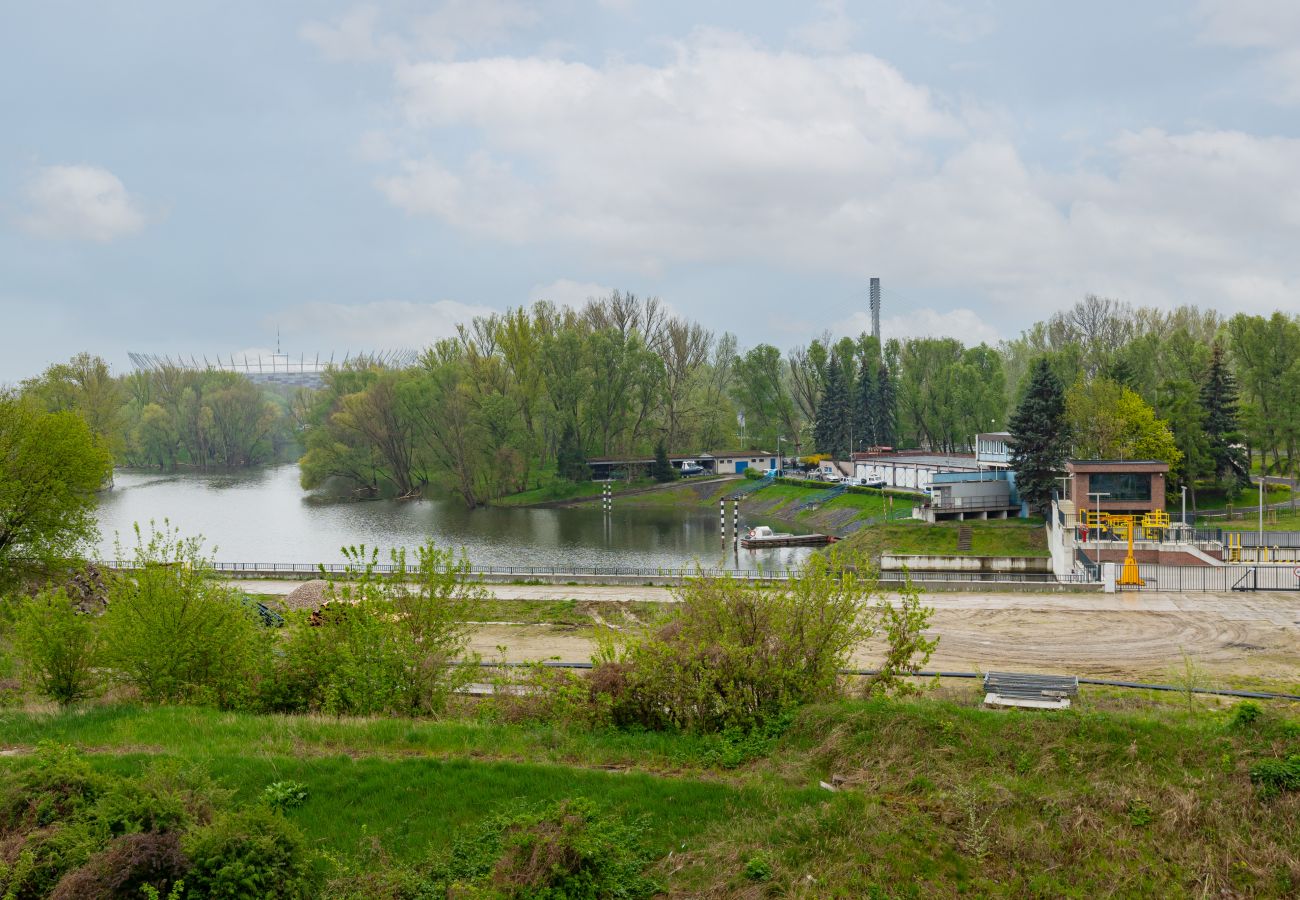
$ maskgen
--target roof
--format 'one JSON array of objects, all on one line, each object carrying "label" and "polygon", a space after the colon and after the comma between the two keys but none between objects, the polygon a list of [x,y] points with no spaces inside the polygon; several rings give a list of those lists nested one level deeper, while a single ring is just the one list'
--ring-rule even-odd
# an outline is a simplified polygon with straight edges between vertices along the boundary
[{"label": "roof", "polygon": [[[775,456],[773,452],[758,450],[726,451],[728,452],[671,453],[667,455],[670,461],[717,459],[748,458],[764,456]],[[586,461],[590,464],[651,463],[654,459],[654,455],[640,456],[588,457]]]},{"label": "roof", "polygon": [[1164,473],[1169,471],[1169,464],[1163,461],[1155,460],[1131,460],[1091,459],[1075,460],[1067,460],[1067,468],[1073,471],[1088,471],[1112,469],[1118,469],[1141,473]]},{"label": "roof", "polygon": [[1003,431],[997,432],[978,433],[976,436],[977,439],[994,439],[1004,441],[1010,440],[1012,436],[1010,432]]}]

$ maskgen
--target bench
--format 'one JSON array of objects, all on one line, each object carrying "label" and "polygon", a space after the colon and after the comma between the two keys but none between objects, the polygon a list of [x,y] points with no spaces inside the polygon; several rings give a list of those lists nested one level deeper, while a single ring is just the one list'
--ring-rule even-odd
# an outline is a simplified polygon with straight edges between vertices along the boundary
[{"label": "bench", "polygon": [[984,677],[985,705],[1045,709],[1068,709],[1072,698],[1078,695],[1078,676],[1044,675],[1021,673],[986,673]]}]

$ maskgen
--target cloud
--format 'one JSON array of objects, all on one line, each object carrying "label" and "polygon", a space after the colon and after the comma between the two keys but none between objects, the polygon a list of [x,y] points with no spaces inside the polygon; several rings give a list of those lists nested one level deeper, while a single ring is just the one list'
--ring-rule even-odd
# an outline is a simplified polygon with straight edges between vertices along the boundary
[{"label": "cloud", "polygon": [[137,233],[145,226],[147,217],[119,179],[105,168],[88,165],[57,165],[39,168],[28,181],[24,190],[28,210],[19,220],[20,226],[30,234],[49,239],[74,239],[108,242]]},{"label": "cloud", "polygon": [[548,284],[534,286],[529,293],[529,302],[549,301],[558,305],[580,308],[590,299],[606,297],[613,293],[613,288],[593,282],[581,282],[568,279],[559,279]]},{"label": "cloud", "polygon": [[[1292,249],[1300,235],[1300,140],[1212,130],[1174,133],[1155,129],[1120,133],[1070,164],[1027,163],[1002,118],[951,105],[874,55],[771,50],[742,35],[702,30],[672,44],[658,64],[611,58],[598,64],[535,56],[487,56],[463,60],[396,61],[392,66],[401,125],[391,133],[397,159],[383,163],[375,185],[392,204],[412,215],[428,215],[475,235],[567,254],[579,265],[650,273],[692,264],[782,267],[797,272],[887,276],[892,283],[950,290],[960,287],[1004,310],[1018,308],[1035,317],[1067,305],[1091,290],[1145,304],[1198,303],[1228,309],[1258,309],[1262,298],[1296,310],[1300,269]],[[987,329],[965,333],[974,338],[993,336]]]},{"label": "cloud", "polygon": [[[984,322],[975,311],[967,308],[959,308],[944,312],[927,307],[881,318],[881,339],[920,337],[949,337],[958,339],[968,346],[981,343],[996,344],[1000,336],[996,330]],[[870,312],[857,312],[831,329],[835,334],[855,337],[862,333],[871,334]],[[886,298],[887,302],[894,298]]]},{"label": "cloud", "polygon": [[840,52],[845,50],[858,30],[858,26],[846,13],[844,0],[820,0],[816,5],[819,11],[818,17],[793,29],[791,35],[796,43],[815,51]]},{"label": "cloud", "polygon": [[300,305],[271,317],[297,347],[322,351],[335,351],[339,357],[346,350],[370,352],[397,349],[421,349],[440,339],[455,335],[457,324],[467,323],[476,316],[488,315],[495,311],[489,307],[444,300],[429,303],[390,300],[351,304],[317,302]]},{"label": "cloud", "polygon": [[381,59],[396,59],[416,55],[428,55],[445,59],[454,58],[461,50],[487,47],[496,44],[513,32],[534,25],[539,19],[538,11],[529,5],[515,0],[446,0],[430,11],[411,18],[388,32],[380,28],[380,11],[373,5],[357,6],[330,22],[313,21],[305,24],[299,30],[300,37],[317,48],[328,61],[370,62]]},{"label": "cloud", "polygon": [[1272,97],[1279,102],[1290,104],[1300,103],[1300,5],[1290,0],[1201,0],[1196,13],[1201,26],[1200,39],[1206,44],[1256,50],[1262,53],[1262,66],[1267,76],[1276,83],[1279,89]]}]

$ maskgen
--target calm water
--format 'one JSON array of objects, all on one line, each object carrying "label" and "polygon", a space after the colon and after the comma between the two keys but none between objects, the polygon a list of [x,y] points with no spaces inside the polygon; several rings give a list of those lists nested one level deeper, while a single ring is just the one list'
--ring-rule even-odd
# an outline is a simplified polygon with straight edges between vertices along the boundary
[{"label": "calm water", "polygon": [[391,501],[348,501],[306,493],[299,487],[297,466],[289,465],[232,474],[163,474],[118,471],[113,490],[104,494],[100,504],[101,558],[113,559],[115,532],[129,549],[134,543],[132,524],[167,518],[187,536],[203,535],[209,555],[221,562],[342,563],[340,548],[350,544],[411,548],[431,538],[441,546],[464,548],[474,564],[561,567],[626,567],[651,568],[701,565],[744,569],[785,567],[799,561],[809,550],[793,548],[721,554],[716,509],[665,510],[616,508],[608,518],[598,509],[466,509],[455,500]]}]

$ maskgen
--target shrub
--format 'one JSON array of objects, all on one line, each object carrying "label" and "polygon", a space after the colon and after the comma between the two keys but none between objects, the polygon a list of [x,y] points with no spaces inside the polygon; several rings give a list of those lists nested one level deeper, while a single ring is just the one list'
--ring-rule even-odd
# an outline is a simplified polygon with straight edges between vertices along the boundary
[{"label": "shrub", "polygon": [[1231,727],[1235,729],[1246,729],[1254,726],[1263,716],[1263,710],[1257,703],[1247,700],[1238,704],[1233,711]]},{"label": "shrub", "polygon": [[98,623],[92,616],[77,612],[71,599],[62,590],[42,592],[22,603],[16,622],[16,645],[28,683],[44,696],[66,706],[93,695],[97,690],[100,680],[96,668],[100,647]]},{"label": "shrub", "polygon": [[1252,767],[1249,773],[1251,781],[1255,784],[1261,798],[1272,798],[1284,791],[1293,791],[1300,790],[1300,754],[1292,754],[1285,760],[1273,759],[1261,761]]},{"label": "shrub", "polygon": [[591,800],[571,799],[530,809],[519,809],[490,816],[465,837],[456,840],[449,852],[432,865],[429,895],[463,898],[625,898],[631,900],[653,896],[662,886],[644,873],[653,860],[643,844],[644,827],[599,814]]},{"label": "shrub", "polygon": [[277,781],[266,786],[263,791],[263,800],[270,808],[281,811],[298,807],[305,803],[309,794],[307,786],[299,782],[289,781]]},{"label": "shrub", "polygon": [[[860,557],[835,552],[811,557],[794,578],[768,586],[726,576],[693,578],[674,590],[680,600],[667,624],[654,634],[628,645],[613,706],[616,722],[711,732],[733,727],[750,731],[796,705],[830,697],[838,693],[839,673],[853,648],[873,634],[870,600],[876,584],[873,572]],[[595,683],[610,680],[607,673],[598,671]]]},{"label": "shrub", "polygon": [[933,615],[933,608],[923,606],[920,599],[922,591],[908,578],[900,590],[897,602],[882,597],[874,608],[877,630],[883,631],[886,643],[886,653],[875,674],[867,677],[862,688],[863,695],[880,694],[907,694],[917,690],[911,683],[903,680],[905,676],[913,675],[924,668],[939,643],[939,637],[927,638],[924,633]]},{"label": "shrub", "polygon": [[494,718],[511,724],[540,723],[585,727],[597,727],[611,723],[612,694],[593,690],[591,681],[573,672],[535,663],[520,670],[508,671],[494,681],[494,693],[485,706]]},{"label": "shrub", "polygon": [[313,624],[303,617],[292,620],[281,667],[267,700],[274,708],[323,710],[331,713],[420,715],[440,712],[455,689],[473,680],[475,668],[458,664],[467,654],[472,605],[487,596],[483,589],[468,582],[469,560],[429,543],[417,549],[413,566],[402,549],[391,553],[391,573],[378,572],[378,551],[359,547],[344,548],[349,561],[345,580],[331,582],[326,591],[327,602]]},{"label": "shrub", "polygon": [[181,846],[191,862],[191,869],[185,879],[187,897],[217,900],[256,897],[271,900],[309,897],[318,882],[303,834],[282,815],[266,807],[261,806],[219,815],[209,825],[193,830],[183,838]]},{"label": "shrub", "polygon": [[33,766],[7,779],[0,794],[0,831],[18,831],[42,827],[68,818],[96,801],[109,785],[107,778],[94,772],[86,761],[70,747],[47,742],[38,745]]},{"label": "shrub", "polygon": [[270,643],[254,612],[242,603],[239,594],[211,578],[209,562],[202,556],[199,539],[183,539],[165,524],[162,531],[154,529],[146,542],[137,525],[134,578],[119,580],[110,590],[110,605],[103,619],[106,657],[120,678],[138,689],[145,700],[153,702],[211,702],[227,708],[245,701],[270,661]]},{"label": "shrub", "polygon": [[752,881],[761,882],[770,881],[773,875],[773,867],[771,857],[767,852],[759,852],[746,861],[743,872],[745,878]]},{"label": "shrub", "polygon": [[189,868],[189,862],[180,847],[180,837],[174,832],[144,832],[128,834],[116,839],[104,850],[91,857],[85,864],[63,876],[50,895],[50,900],[112,900],[116,898],[141,896],[147,886],[165,896],[183,879]]}]

